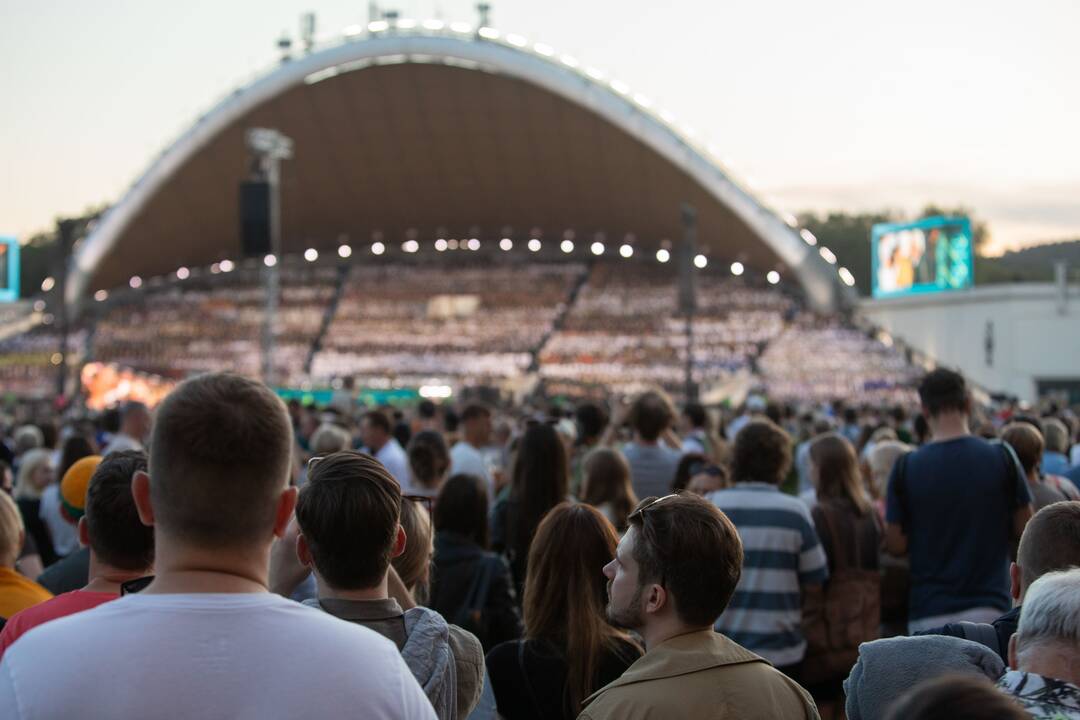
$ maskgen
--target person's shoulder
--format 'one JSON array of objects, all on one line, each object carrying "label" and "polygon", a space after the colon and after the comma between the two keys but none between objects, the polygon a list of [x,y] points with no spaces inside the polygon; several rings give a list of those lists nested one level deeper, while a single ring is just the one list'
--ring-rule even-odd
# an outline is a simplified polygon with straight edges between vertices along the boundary
[{"label": "person's shoulder", "polygon": [[506,641],[496,645],[486,654],[486,661],[489,666],[499,666],[505,663],[516,662],[516,658],[519,651],[519,645],[524,641],[515,639]]}]

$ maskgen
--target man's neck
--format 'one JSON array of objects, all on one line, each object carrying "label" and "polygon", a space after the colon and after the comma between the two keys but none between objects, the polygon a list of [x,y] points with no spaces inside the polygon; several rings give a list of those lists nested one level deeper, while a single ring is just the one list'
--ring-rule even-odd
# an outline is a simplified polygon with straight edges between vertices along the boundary
[{"label": "man's neck", "polygon": [[712,628],[712,626],[698,627],[690,626],[680,621],[676,618],[658,619],[644,627],[638,629],[648,652],[660,644],[675,637]]},{"label": "man's neck", "polygon": [[473,448],[479,450],[483,447],[483,443],[475,436],[471,436],[466,434],[463,441]]},{"label": "man's neck", "polygon": [[970,431],[966,415],[958,413],[943,413],[931,421],[932,441],[939,442],[969,436]]},{"label": "man's neck", "polygon": [[659,445],[659,438],[650,441],[645,439],[639,434],[635,434],[635,440],[636,444],[647,447],[655,447]]},{"label": "man's neck", "polygon": [[248,549],[235,549],[223,548],[207,549],[187,546],[177,543],[157,532],[155,536],[155,580],[140,594],[258,593],[269,592],[268,570],[269,566],[270,542]]},{"label": "man's neck", "polygon": [[1026,672],[1067,682],[1076,685],[1080,685],[1080,660],[1076,660],[1075,649],[1063,648],[1059,651],[1047,650],[1033,658],[1034,653],[1027,653],[1028,657],[1022,657],[1019,663],[1020,669]]},{"label": "man's neck", "polygon": [[331,586],[316,572],[315,574],[319,599],[333,599],[359,601],[384,600],[389,598],[387,578],[384,576],[379,584],[371,588],[345,590]]},{"label": "man's neck", "polygon": [[120,594],[123,583],[153,574],[153,570],[149,568],[133,571],[116,568],[100,561],[91,549],[90,555],[89,576],[89,581],[82,591]]}]

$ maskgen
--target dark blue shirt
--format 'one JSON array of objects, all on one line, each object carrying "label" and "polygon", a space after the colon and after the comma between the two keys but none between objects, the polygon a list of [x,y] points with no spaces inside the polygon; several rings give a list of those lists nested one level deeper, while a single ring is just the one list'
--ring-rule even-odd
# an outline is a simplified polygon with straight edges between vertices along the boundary
[{"label": "dark blue shirt", "polygon": [[979,608],[996,608],[1004,612],[1011,608],[1009,567],[1014,511],[1033,501],[1026,480],[1018,471],[1011,452],[1005,446],[969,436],[929,444],[901,459],[894,465],[889,481],[886,514],[887,522],[901,524],[907,537],[911,569],[910,618],[914,620]]}]

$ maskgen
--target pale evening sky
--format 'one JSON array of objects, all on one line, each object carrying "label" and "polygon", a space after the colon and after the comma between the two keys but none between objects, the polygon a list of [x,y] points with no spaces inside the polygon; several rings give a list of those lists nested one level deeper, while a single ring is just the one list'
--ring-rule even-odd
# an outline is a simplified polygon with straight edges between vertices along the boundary
[{"label": "pale evening sky", "polygon": [[[751,0],[643,2],[639,0],[494,0],[493,26],[548,44],[629,84],[719,147],[737,177],[745,179],[771,204],[786,211],[894,208],[912,210],[928,202],[969,205],[990,224],[995,250],[1049,240],[1080,238],[1080,42],[1080,3],[1075,0],[911,0],[901,3],[872,0]],[[153,0],[1,0],[0,19],[0,234],[26,235],[49,226],[55,216],[117,199],[157,153],[221,96],[275,61],[274,42],[284,29],[295,34],[301,12],[316,11],[320,35],[338,33],[345,25],[367,22],[366,1],[192,0],[182,3]],[[474,1],[399,0],[380,4],[407,17],[475,21]]]}]

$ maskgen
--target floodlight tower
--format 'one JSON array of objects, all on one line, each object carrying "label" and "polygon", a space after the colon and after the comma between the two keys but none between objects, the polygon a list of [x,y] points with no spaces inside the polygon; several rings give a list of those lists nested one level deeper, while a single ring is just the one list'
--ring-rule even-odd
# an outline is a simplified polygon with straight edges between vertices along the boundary
[{"label": "floodlight tower", "polygon": [[685,317],[686,357],[685,362],[685,393],[687,402],[697,401],[697,387],[693,377],[693,363],[694,339],[693,328],[694,316],[697,308],[696,279],[694,260],[697,253],[696,245],[697,216],[695,207],[684,203],[682,207],[681,216],[684,233],[679,264],[679,310]]},{"label": "floodlight tower", "polygon": [[246,142],[252,161],[252,179],[266,182],[268,186],[269,224],[271,253],[264,258],[263,276],[265,293],[265,312],[262,336],[262,359],[263,381],[269,386],[275,381],[273,360],[275,339],[274,334],[278,304],[280,282],[279,265],[281,250],[280,172],[280,161],[292,157],[292,141],[277,130],[262,128],[250,128],[246,134]]}]

